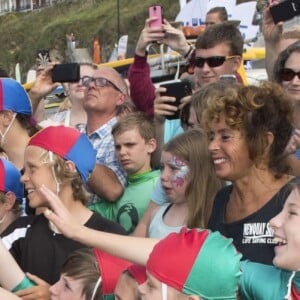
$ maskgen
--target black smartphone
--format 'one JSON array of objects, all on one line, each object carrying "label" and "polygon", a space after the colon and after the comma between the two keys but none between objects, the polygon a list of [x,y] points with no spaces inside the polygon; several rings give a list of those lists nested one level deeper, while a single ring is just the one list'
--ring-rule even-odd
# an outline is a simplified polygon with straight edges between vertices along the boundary
[{"label": "black smartphone", "polygon": [[36,63],[37,67],[46,67],[51,60],[50,59],[50,54],[49,49],[45,49],[47,48],[43,49],[39,49],[37,52],[36,59]]},{"label": "black smartphone", "polygon": [[78,82],[80,79],[80,65],[77,63],[67,63],[65,64],[57,64],[53,67],[52,74],[52,81],[55,82],[62,82],[60,83],[67,82]]},{"label": "black smartphone", "polygon": [[[180,100],[184,97],[192,94],[192,87],[190,82],[188,81],[175,81],[177,82],[173,82],[162,84],[164,83],[160,84],[160,87],[163,87],[167,89],[166,92],[161,93],[162,96],[165,96],[176,97],[176,102],[168,103],[177,107],[180,105]],[[167,116],[166,115],[166,119],[171,119],[169,120],[175,119],[179,119],[179,116],[180,112],[178,109],[173,115]]]},{"label": "black smartphone", "polygon": [[300,14],[300,0],[285,0],[276,5],[270,7],[270,12],[273,18],[274,22],[275,23],[287,21]]}]

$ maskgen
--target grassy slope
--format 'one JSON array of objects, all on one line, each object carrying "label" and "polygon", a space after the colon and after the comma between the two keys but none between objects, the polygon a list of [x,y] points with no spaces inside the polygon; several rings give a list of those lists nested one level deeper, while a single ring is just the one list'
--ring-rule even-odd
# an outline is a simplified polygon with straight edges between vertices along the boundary
[{"label": "grassy slope", "polygon": [[[1,30],[0,39],[0,66],[8,70],[13,77],[15,64],[19,62],[24,73],[34,64],[35,58],[36,50],[40,48],[57,48],[63,55],[66,47],[66,33],[74,33],[79,41],[79,46],[90,48],[94,37],[99,36],[102,49],[102,60],[106,61],[117,40],[117,19],[116,15],[117,7],[117,0],[96,0],[92,1],[82,0],[69,1],[62,4],[41,10],[27,13],[9,14],[0,17],[0,26]],[[164,15],[169,20],[174,20],[179,11],[179,0],[161,0],[157,1],[151,0],[119,0],[120,10],[120,34],[129,34],[129,48],[134,48],[137,38],[144,24],[144,21],[148,14],[148,6],[157,3],[161,3],[164,7]],[[236,2],[245,2],[248,0],[240,0]],[[94,5],[89,3],[94,1]]]},{"label": "grassy slope", "polygon": [[[91,47],[92,41],[95,36],[99,36],[102,49],[103,60],[107,58],[117,40],[117,24],[116,11],[117,9],[116,0],[98,0],[92,5],[82,1],[60,4],[56,6],[38,11],[28,13],[8,14],[0,17],[0,26],[1,30],[0,41],[0,65],[13,74],[15,64],[19,61],[22,70],[28,70],[34,63],[36,50],[40,48],[57,48],[64,54],[66,43],[65,33],[74,33],[78,39],[80,47]],[[139,33],[143,27],[145,18],[147,17],[147,7],[155,2],[148,0],[119,0],[120,6],[120,34],[129,34],[129,47],[134,47]],[[179,10],[178,1],[170,0],[159,0],[164,7],[168,7],[165,11],[165,15],[167,19],[172,20],[177,14]]]}]

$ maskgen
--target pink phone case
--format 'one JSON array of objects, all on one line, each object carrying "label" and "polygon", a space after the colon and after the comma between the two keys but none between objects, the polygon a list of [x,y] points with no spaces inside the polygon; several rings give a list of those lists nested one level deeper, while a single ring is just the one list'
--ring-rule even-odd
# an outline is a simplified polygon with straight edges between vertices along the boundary
[{"label": "pink phone case", "polygon": [[153,17],[157,17],[157,19],[150,22],[150,26],[153,27],[162,27],[163,17],[163,15],[162,6],[158,5],[154,5],[149,7],[149,18]]}]

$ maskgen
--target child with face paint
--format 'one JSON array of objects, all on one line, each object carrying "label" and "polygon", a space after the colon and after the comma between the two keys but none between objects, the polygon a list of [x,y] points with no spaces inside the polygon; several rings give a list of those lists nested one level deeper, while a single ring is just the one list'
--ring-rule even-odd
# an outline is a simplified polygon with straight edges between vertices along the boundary
[{"label": "child with face paint", "polygon": [[153,215],[148,228],[148,237],[162,238],[172,232],[179,232],[184,225],[190,228],[199,227],[205,228],[209,217],[214,196],[221,186],[220,181],[216,178],[211,159],[208,151],[207,136],[199,129],[193,129],[182,134],[172,139],[164,146],[161,159],[163,169],[161,173],[161,182],[164,190],[170,203],[163,205],[154,211]]}]

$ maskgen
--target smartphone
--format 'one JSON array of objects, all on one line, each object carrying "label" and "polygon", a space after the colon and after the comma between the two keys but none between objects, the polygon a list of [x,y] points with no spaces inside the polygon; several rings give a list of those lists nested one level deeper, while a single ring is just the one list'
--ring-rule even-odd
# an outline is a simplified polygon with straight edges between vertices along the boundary
[{"label": "smartphone", "polygon": [[[168,103],[177,107],[180,105],[180,100],[184,97],[192,94],[192,87],[190,82],[188,81],[175,81],[177,82],[173,82],[162,84],[164,83],[160,84],[160,87],[163,87],[167,89],[166,92],[161,93],[161,96],[165,96],[176,97],[176,102]],[[178,109],[173,115],[167,116],[166,115],[166,119],[171,119],[169,120],[175,119],[179,119],[179,116],[180,112]]]},{"label": "smartphone", "polygon": [[53,67],[52,74],[52,81],[55,82],[62,82],[60,83],[67,82],[78,82],[80,79],[80,65],[77,63],[67,63],[65,64],[57,64]]},{"label": "smartphone", "polygon": [[270,7],[270,12],[273,18],[274,22],[275,23],[287,21],[300,14],[300,1],[298,0],[285,0],[276,5]]},{"label": "smartphone", "polygon": [[36,65],[39,67],[46,67],[51,60],[50,59],[50,54],[49,49],[40,49],[37,51],[36,60]]},{"label": "smartphone", "polygon": [[150,27],[162,27],[163,21],[163,7],[160,5],[154,5],[149,7],[149,18],[156,17],[157,19],[152,21],[149,23]]}]

